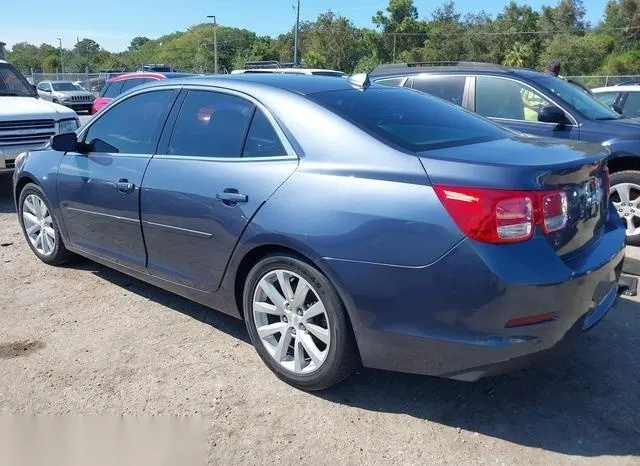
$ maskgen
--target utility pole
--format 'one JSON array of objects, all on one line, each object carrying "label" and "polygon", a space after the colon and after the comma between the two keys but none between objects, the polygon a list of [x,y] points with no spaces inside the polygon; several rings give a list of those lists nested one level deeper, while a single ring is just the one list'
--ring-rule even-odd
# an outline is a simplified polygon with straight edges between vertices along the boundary
[{"label": "utility pole", "polygon": [[294,38],[294,67],[298,67],[298,40],[299,28],[300,6],[300,0],[297,0],[297,12],[295,29]]},{"label": "utility pole", "polygon": [[60,62],[61,69],[61,73],[64,74],[63,54],[62,42],[61,38],[57,38],[58,42],[59,40],[60,57],[61,63]]},{"label": "utility pole", "polygon": [[214,34],[214,73],[217,74],[218,72],[218,60],[217,39],[217,29],[216,16],[214,15],[208,15],[207,18],[213,18]]},{"label": "utility pole", "polygon": [[397,62],[396,61],[396,41],[397,35],[398,34],[394,33],[393,38],[394,38],[393,45],[393,63]]}]

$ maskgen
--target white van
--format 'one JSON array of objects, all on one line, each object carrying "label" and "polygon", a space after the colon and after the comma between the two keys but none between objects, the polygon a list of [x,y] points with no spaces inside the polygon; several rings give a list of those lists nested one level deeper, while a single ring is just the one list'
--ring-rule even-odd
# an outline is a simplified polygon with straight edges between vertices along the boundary
[{"label": "white van", "polygon": [[334,70],[301,68],[250,68],[248,69],[242,69],[232,70],[230,74],[253,74],[257,73],[286,74],[298,74],[311,75],[330,76],[348,78],[347,74],[343,72]]},{"label": "white van", "polygon": [[40,149],[47,145],[51,136],[60,133],[75,131],[79,126],[79,119],[74,111],[61,105],[46,101],[38,97],[35,87],[31,84],[11,65],[6,61],[0,58],[0,174],[13,172],[15,157],[22,152]]}]

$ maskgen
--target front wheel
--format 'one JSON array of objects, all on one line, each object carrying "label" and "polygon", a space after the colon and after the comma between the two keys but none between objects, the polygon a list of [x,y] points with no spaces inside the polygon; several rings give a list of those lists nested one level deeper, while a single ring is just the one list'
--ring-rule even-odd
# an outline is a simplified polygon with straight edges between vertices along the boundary
[{"label": "front wheel", "polygon": [[324,275],[307,263],[289,255],[273,255],[265,258],[255,265],[248,275],[244,289],[244,313],[246,325],[253,344],[262,360],[279,378],[296,387],[307,390],[321,390],[337,384],[351,374],[359,362],[353,335],[344,306],[335,289]]},{"label": "front wheel", "polygon": [[640,171],[633,171],[629,170],[615,173],[611,175],[611,180],[610,199],[626,226],[626,242],[631,245],[640,246]]}]

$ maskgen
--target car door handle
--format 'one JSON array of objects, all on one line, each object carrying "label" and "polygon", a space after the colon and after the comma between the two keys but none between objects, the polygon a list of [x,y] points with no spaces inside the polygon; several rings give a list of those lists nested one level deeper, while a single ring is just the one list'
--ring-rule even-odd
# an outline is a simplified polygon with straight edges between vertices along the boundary
[{"label": "car door handle", "polygon": [[239,193],[237,189],[229,188],[220,193],[216,193],[216,199],[222,201],[225,205],[229,205],[231,206],[236,204],[240,202],[247,202],[249,197],[245,194]]},{"label": "car door handle", "polygon": [[119,192],[124,193],[122,194],[127,194],[133,191],[135,187],[134,183],[130,183],[127,179],[119,179],[115,184]]}]

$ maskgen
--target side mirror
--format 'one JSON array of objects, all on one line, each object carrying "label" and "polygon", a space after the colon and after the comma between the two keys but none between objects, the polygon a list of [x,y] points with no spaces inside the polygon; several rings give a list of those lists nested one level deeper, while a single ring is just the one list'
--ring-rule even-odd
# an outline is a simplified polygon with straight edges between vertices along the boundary
[{"label": "side mirror", "polygon": [[538,116],[538,121],[543,122],[550,123],[554,123],[559,125],[563,125],[567,123],[567,119],[564,112],[559,108],[555,106],[545,106],[540,109]]},{"label": "side mirror", "polygon": [[76,133],[71,132],[69,133],[64,133],[55,135],[51,137],[51,141],[50,145],[53,150],[61,152],[78,152],[78,142]]}]

